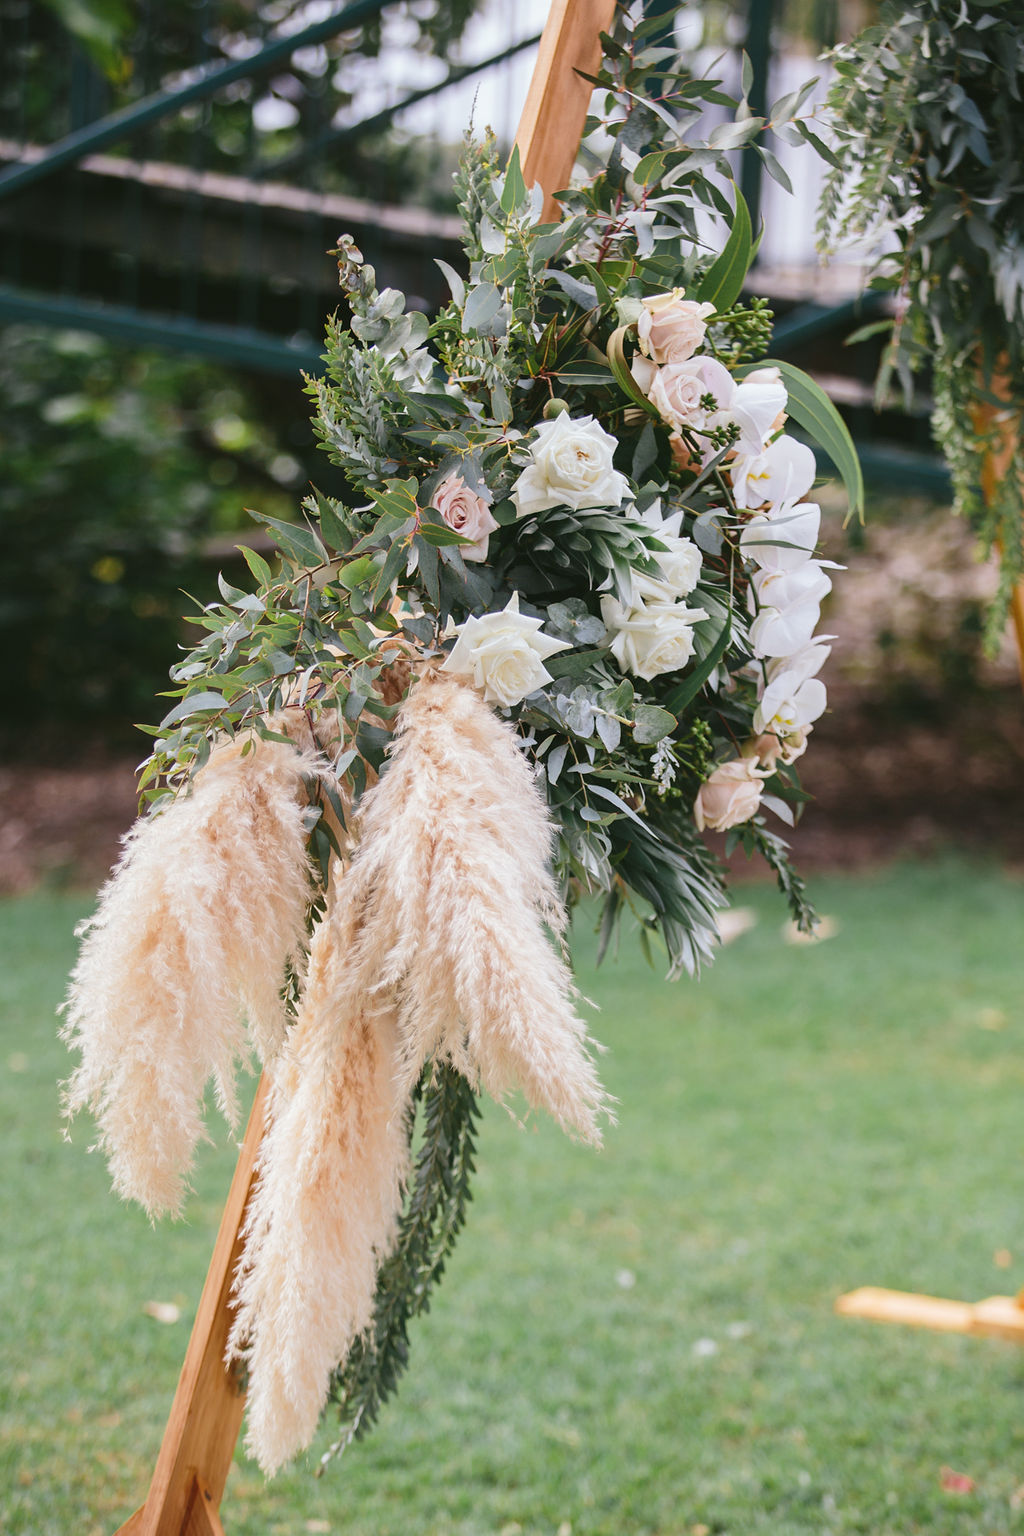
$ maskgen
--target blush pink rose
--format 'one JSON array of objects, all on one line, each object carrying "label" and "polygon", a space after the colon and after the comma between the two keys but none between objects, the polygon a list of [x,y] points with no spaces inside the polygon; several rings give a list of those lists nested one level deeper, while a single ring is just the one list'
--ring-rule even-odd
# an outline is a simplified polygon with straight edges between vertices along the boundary
[{"label": "blush pink rose", "polygon": [[681,289],[674,289],[667,293],[649,296],[641,301],[643,308],[637,327],[638,341],[643,354],[658,364],[676,364],[688,361],[703,344],[708,320],[715,312],[714,305],[683,299]]},{"label": "blush pink rose", "polygon": [[487,559],[489,534],[499,526],[490,513],[488,502],[468,486],[461,476],[453,471],[439,484],[431,503],[452,530],[474,541],[471,545],[458,546],[462,557],[465,561],[481,562]]},{"label": "blush pink rose", "polygon": [[765,771],[759,768],[755,758],[740,758],[718,765],[700,789],[694,806],[694,818],[699,830],[723,831],[749,820],[757,811],[761,800]]}]

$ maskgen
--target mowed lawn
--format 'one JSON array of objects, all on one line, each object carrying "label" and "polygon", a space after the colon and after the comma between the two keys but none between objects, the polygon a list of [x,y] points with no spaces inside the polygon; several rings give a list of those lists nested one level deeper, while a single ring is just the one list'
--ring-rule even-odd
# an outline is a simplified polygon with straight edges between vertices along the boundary
[{"label": "mowed lawn", "polygon": [[[626,938],[619,958],[595,973],[590,931],[577,934],[582,989],[601,1005],[593,1030],[609,1047],[601,1065],[620,1112],[601,1154],[570,1144],[549,1124],[487,1109],[471,1218],[430,1316],[415,1328],[411,1371],[375,1432],[317,1481],[314,1458],[269,1483],[239,1454],[221,1513],[229,1536],[336,1531],[341,1536],[700,1536],[727,1533],[999,1536],[1024,1530],[1024,1347],[838,1319],[832,1305],[842,1290],[869,1283],[974,1299],[1024,1286],[1024,883],[991,866],[948,861],[814,881],[819,908],[835,922],[835,936],[811,948],[782,943],[783,907],[769,886],[742,887],[737,899],[759,919],[697,984],[664,985]],[[0,1133],[3,1163],[0,1270],[0,1530],[7,1536],[107,1536],[142,1500],[173,1390],[235,1154],[221,1126],[204,1156],[185,1222],[156,1228],[113,1197],[84,1121],[62,1141],[56,1083],[69,1069],[53,1020],[87,898],[44,895],[0,906]],[[151,1301],[176,1304],[181,1319],[163,1324],[144,1311]]]}]

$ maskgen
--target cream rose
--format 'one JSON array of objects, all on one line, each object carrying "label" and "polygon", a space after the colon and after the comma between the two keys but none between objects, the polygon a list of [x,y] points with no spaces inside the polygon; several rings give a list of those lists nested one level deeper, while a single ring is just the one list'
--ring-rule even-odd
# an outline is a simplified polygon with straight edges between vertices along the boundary
[{"label": "cream rose", "polygon": [[667,293],[654,295],[641,299],[643,309],[637,324],[638,343],[643,354],[659,364],[674,364],[684,362],[693,356],[703,343],[709,317],[715,313],[714,304],[685,300],[683,290],[676,288]]},{"label": "cream rose", "polygon": [[753,511],[767,503],[775,505],[800,501],[812,486],[816,472],[816,461],[812,450],[806,445],[784,435],[774,440],[763,452],[753,455],[740,455],[729,465],[736,507]]},{"label": "cream rose", "polygon": [[590,416],[574,419],[564,413],[538,425],[530,451],[532,461],[518,478],[510,493],[520,518],[554,506],[574,508],[618,508],[629,493],[628,480],[612,466],[617,439],[606,431]]},{"label": "cream rose", "polygon": [[571,647],[568,643],[540,633],[542,621],[519,613],[519,594],[515,591],[504,610],[479,617],[471,616],[456,630],[457,641],[440,670],[471,679],[488,703],[510,707],[553,679],[542,663],[550,655]]},{"label": "cream rose", "polygon": [[679,533],[683,516],[682,508],[663,517],[660,497],[637,518],[654,532],[658,540],[666,548],[652,552],[660,570],[660,578],[633,572],[633,607],[642,602],[674,602],[688,595],[698,583],[702,568],[702,553],[694,542]]},{"label": "cream rose", "polygon": [[[694,358],[687,362],[670,364],[656,369],[647,394],[663,421],[677,432],[684,428],[699,432],[704,430],[713,416],[727,410],[735,388],[732,377],[724,366],[712,358]],[[709,407],[703,403],[709,395],[714,403]]]},{"label": "cream rose", "polygon": [[684,603],[659,603],[648,606],[643,604],[627,607],[611,596],[605,596],[601,602],[602,619],[614,636],[610,648],[621,669],[648,681],[664,673],[680,670],[691,659],[694,650],[693,625],[708,616],[704,610],[687,608]]},{"label": "cream rose", "polygon": [[694,808],[694,818],[699,830],[723,831],[749,820],[758,810],[763,790],[764,770],[759,769],[755,758],[738,758],[724,763],[715,768],[698,793]]},{"label": "cream rose", "polygon": [[458,547],[464,561],[480,562],[487,559],[489,535],[499,526],[491,514],[486,500],[467,485],[463,478],[453,471],[442,480],[434,494],[432,503],[451,530],[475,541],[470,545]]}]

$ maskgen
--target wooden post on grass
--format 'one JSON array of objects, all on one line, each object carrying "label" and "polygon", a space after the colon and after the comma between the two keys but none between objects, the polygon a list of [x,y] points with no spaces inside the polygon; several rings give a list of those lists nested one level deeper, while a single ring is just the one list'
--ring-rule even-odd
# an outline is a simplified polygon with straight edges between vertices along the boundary
[{"label": "wooden post on grass", "polygon": [[[116,1536],[225,1536],[219,1509],[243,1415],[244,1389],[223,1361],[232,1318],[231,1288],[241,1249],[241,1230],[264,1126],[268,1082],[264,1076],[257,1091],[146,1502],[120,1529]],[[553,0],[517,136],[525,179],[529,187],[539,182],[545,191],[544,218],[556,221],[561,213],[551,194],[568,184],[584,124],[592,87],[575,72],[595,73],[601,58],[600,32],[612,25],[616,0]]]}]

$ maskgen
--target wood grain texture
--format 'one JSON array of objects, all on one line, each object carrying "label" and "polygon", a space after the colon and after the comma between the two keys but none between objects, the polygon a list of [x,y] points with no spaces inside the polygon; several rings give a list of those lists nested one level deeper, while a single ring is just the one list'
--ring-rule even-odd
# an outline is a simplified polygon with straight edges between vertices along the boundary
[{"label": "wood grain texture", "polygon": [[838,1297],[834,1309],[841,1315],[862,1318],[866,1320],[927,1328],[932,1330],[997,1337],[1024,1344],[1024,1308],[1019,1297],[996,1296],[972,1303],[868,1286]]},{"label": "wood grain texture", "polygon": [[268,1085],[265,1075],[259,1083],[220,1227],[146,1503],[122,1531],[134,1536],[215,1536],[222,1531],[217,1513],[242,1420],[245,1396],[234,1373],[225,1367],[224,1359],[231,1322],[230,1295],[234,1273],[241,1251],[241,1226],[254,1175],[256,1158],[263,1132]]},{"label": "wood grain texture", "polygon": [[567,186],[575,160],[593,87],[576,73],[577,69],[595,74],[601,62],[600,32],[611,27],[616,8],[615,0],[552,0],[538,55],[516,137],[527,186],[539,182],[545,193],[543,217],[546,222],[558,221],[562,210],[551,194]]}]

